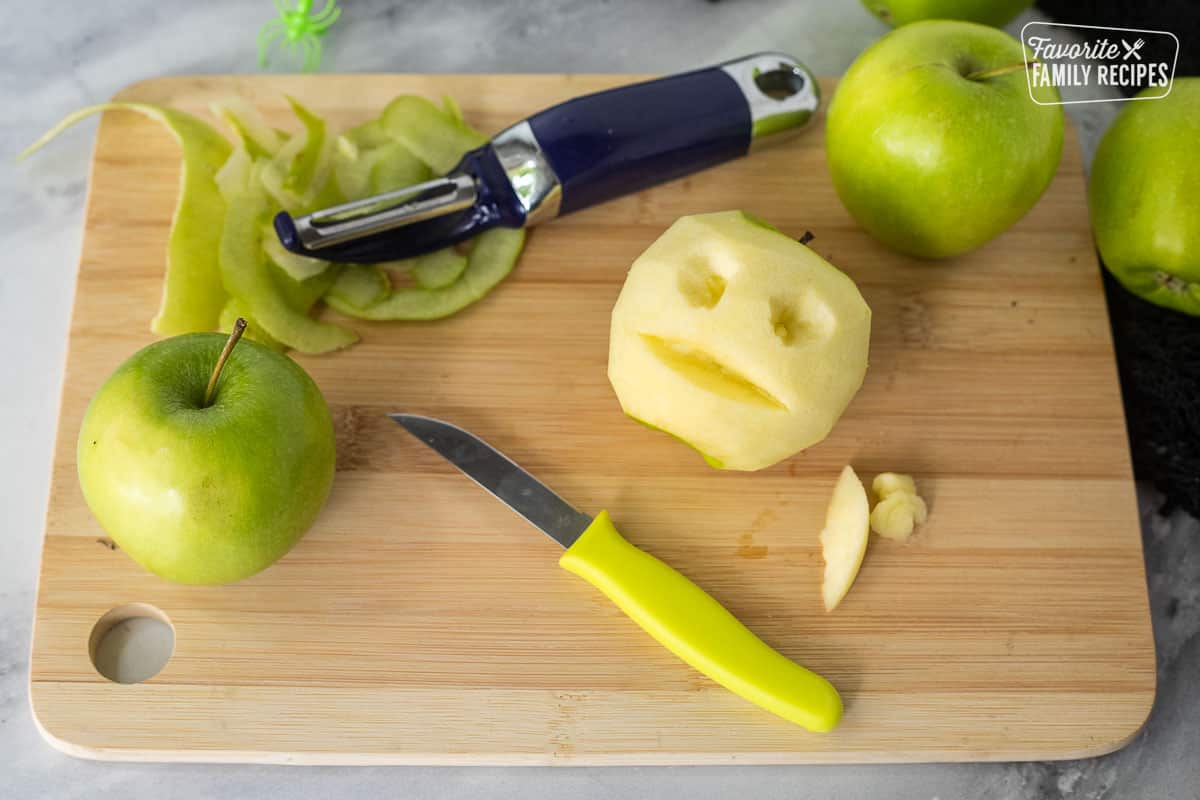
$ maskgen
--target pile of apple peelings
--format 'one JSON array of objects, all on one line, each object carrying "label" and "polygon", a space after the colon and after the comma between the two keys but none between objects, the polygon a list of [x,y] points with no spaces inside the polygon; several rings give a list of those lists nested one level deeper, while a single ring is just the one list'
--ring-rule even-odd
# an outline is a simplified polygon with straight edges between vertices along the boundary
[{"label": "pile of apple peelings", "polygon": [[[457,106],[447,97],[440,108],[420,96],[404,95],[393,100],[378,118],[333,136],[324,121],[289,96],[288,103],[303,128],[294,135],[272,128],[254,107],[238,99],[213,104],[212,110],[234,132],[233,144],[200,118],[172,108],[139,103],[115,102],[86,107],[67,117],[21,154],[25,158],[76,122],[98,111],[123,110],[141,113],[166,125],[182,147],[181,185],[168,239],[167,263],[160,308],[150,327],[164,337],[195,331],[230,330],[238,316],[248,320],[247,335],[273,348],[320,354],[347,346],[359,339],[351,329],[312,316],[319,300],[346,316],[375,320],[428,320],[449,316],[483,297],[512,270],[524,244],[524,231],[498,227],[480,235],[465,256],[451,248],[408,260],[375,265],[337,264],[291,254],[278,242],[270,221],[280,208],[295,215],[419,183],[453,168],[466,151],[482,145],[487,138],[466,125]],[[413,285],[393,288],[391,274],[404,272]]]}]

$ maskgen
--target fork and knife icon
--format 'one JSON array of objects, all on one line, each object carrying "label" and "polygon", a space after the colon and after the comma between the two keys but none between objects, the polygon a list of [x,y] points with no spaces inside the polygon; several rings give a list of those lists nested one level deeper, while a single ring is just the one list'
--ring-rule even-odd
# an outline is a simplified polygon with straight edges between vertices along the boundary
[{"label": "fork and knife icon", "polygon": [[1140,62],[1143,59],[1138,51],[1145,45],[1145,40],[1139,37],[1132,45],[1122,38],[1121,43],[1125,49],[1125,54],[1121,57],[1127,62],[1131,56]]}]

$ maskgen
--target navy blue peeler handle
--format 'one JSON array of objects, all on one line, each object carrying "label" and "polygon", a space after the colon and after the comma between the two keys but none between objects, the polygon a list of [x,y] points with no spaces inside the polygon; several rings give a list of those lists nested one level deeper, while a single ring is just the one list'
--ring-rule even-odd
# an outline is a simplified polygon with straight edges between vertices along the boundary
[{"label": "navy blue peeler handle", "polygon": [[533,115],[527,122],[561,185],[560,214],[569,213],[746,155],[751,142],[751,117],[749,105],[735,80],[724,70],[714,67],[576,98]]},{"label": "navy blue peeler handle", "polygon": [[445,178],[295,219],[281,211],[274,224],[284,246],[294,252],[335,261],[375,262],[406,258],[455,244],[494,226],[520,227],[533,225],[720,164],[805,126],[819,104],[818,85],[804,66],[787,55],[764,53],[708,68],[582,96],[546,109],[506,129],[485,145],[467,154]]}]

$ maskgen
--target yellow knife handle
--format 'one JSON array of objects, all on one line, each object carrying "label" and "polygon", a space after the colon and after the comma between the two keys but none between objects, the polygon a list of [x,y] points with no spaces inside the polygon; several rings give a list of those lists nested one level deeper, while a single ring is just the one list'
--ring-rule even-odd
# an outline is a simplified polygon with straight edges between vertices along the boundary
[{"label": "yellow knife handle", "polygon": [[704,590],[665,563],[629,543],[618,533],[606,511],[602,511],[559,561],[561,567],[580,576],[604,593],[629,617],[675,655],[732,692],[785,719],[818,733],[835,728],[842,714],[842,700],[834,687],[824,678],[795,663],[768,646]]}]

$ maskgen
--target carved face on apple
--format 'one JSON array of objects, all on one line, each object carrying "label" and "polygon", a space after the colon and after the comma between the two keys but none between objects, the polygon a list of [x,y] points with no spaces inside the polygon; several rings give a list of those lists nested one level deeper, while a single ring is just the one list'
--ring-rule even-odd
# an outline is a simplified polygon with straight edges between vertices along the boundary
[{"label": "carved face on apple", "polygon": [[871,313],[852,280],[803,245],[765,223],[737,210],[681,218],[634,262],[612,314],[608,375],[626,414],[650,426],[668,432],[700,451],[714,467],[739,470],[760,470],[824,439],[862,383],[867,365]]}]

